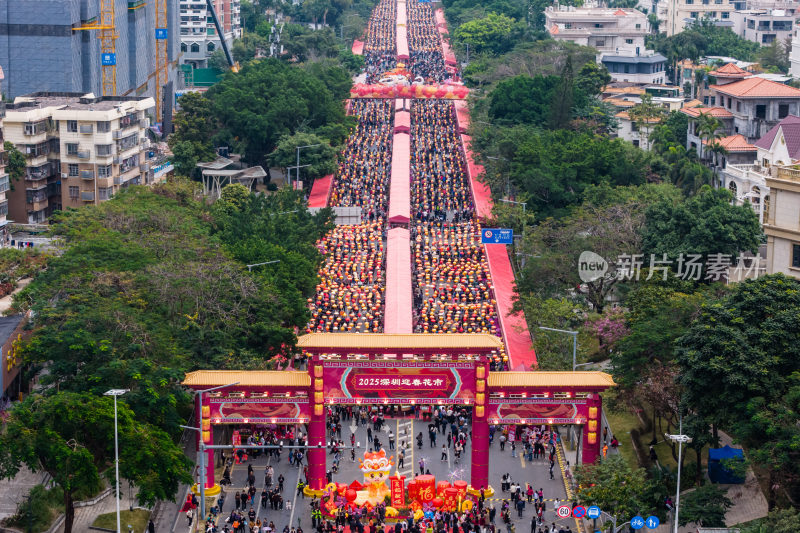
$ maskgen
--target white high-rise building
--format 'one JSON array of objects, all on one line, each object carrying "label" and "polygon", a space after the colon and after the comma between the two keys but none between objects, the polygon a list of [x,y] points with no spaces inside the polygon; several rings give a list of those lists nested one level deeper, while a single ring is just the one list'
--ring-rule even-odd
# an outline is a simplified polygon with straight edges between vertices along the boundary
[{"label": "white high-rise building", "polygon": [[[212,14],[208,8],[205,0],[180,0],[180,18],[182,63],[189,64],[196,68],[206,68],[208,64],[208,59],[221,45],[220,36],[213,21]],[[240,0],[211,0],[223,31],[226,44],[230,49],[234,40],[242,37],[242,31],[240,15]]]}]

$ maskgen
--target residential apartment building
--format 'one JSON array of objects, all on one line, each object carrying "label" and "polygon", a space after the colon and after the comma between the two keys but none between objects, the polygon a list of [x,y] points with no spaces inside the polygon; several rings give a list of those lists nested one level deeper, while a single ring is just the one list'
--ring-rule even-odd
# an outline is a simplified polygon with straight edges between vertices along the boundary
[{"label": "residential apartment building", "polygon": [[667,59],[662,55],[651,50],[645,50],[640,55],[633,52],[618,54],[603,54],[600,61],[608,70],[612,80],[617,81],[645,84],[663,84],[667,81],[666,74]]},{"label": "residential apartment building", "polygon": [[791,46],[789,58],[790,62],[790,69],[789,74],[796,78],[800,78],[800,27],[795,26],[792,31]]},{"label": "residential apartment building", "polygon": [[733,25],[733,32],[745,39],[763,45],[767,45],[777,40],[782,45],[792,37],[795,18],[794,14],[782,9],[764,9],[762,10],[748,10],[734,11],[732,15]]},{"label": "residential apartment building", "polygon": [[722,24],[732,24],[732,13],[737,9],[736,4],[733,0],[666,0],[666,9],[664,13],[665,19],[661,21],[659,29],[669,36],[682,32],[688,26],[697,21],[707,18]]},{"label": "residential apartment building", "polygon": [[208,59],[221,45],[221,38],[224,38],[228,48],[232,47],[233,40],[242,37],[242,30],[240,16],[240,0],[211,0],[223,31],[224,35],[219,35],[214,24],[211,11],[207,7],[206,0],[180,0],[180,34],[182,58],[182,63],[189,64],[196,68],[208,68]]},{"label": "residential apartment building", "polygon": [[769,203],[763,227],[767,238],[767,251],[766,266],[768,274],[781,273],[800,279],[800,216],[800,170],[794,166],[787,166],[775,167],[766,179],[766,183],[770,190],[771,199]]},{"label": "residential apartment building", "polygon": [[[36,92],[76,92],[102,94],[102,73],[100,39],[97,30],[76,30],[98,21],[102,2],[111,0],[0,0],[0,65],[5,73],[4,94],[9,99]],[[155,2],[148,0],[113,0],[115,25],[116,75],[117,94],[129,93],[138,96],[155,96],[155,59],[156,55]],[[179,47],[177,2],[167,1],[167,47],[169,79],[175,82]],[[168,84],[169,98],[173,88]]]},{"label": "residential apartment building", "polygon": [[24,179],[16,183],[14,190],[9,195],[9,215],[12,220],[23,223],[44,223],[55,210],[91,205],[107,200],[122,188],[131,185],[152,183],[152,176],[147,159],[150,145],[145,135],[150,123],[145,114],[155,106],[154,99],[147,97],[98,97],[76,93],[36,93],[15,99],[14,104],[7,104],[4,125],[5,139],[13,143],[26,156],[27,164]]},{"label": "residential apartment building", "polygon": [[572,42],[597,49],[600,54],[619,54],[631,53],[636,56],[645,52],[644,40],[649,28],[646,15],[637,9],[594,7],[588,4],[584,7],[560,6],[556,4],[545,9],[546,29],[554,39]]}]

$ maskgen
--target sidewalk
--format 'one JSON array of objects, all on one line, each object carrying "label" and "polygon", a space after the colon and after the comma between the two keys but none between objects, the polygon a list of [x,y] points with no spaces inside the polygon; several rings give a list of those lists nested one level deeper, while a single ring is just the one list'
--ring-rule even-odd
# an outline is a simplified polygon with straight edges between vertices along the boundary
[{"label": "sidewalk", "polygon": [[13,296],[27,286],[32,280],[32,278],[25,278],[17,281],[17,286],[12,293],[4,297],[0,298],[0,315],[2,315],[11,307]]},{"label": "sidewalk", "polygon": [[14,479],[6,479],[0,480],[0,519],[6,518],[15,514],[19,504],[25,500],[31,488],[42,482],[43,474],[37,473],[33,473],[28,469],[23,467]]}]

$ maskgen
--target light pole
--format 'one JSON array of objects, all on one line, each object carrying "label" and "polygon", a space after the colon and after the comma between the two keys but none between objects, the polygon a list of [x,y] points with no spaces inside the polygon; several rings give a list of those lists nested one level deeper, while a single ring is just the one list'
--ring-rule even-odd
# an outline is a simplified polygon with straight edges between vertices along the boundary
[{"label": "light pole", "polygon": [[578,331],[566,330],[552,328],[546,327],[539,327],[540,330],[554,331],[555,332],[565,333],[573,336],[573,359],[572,370],[574,371],[578,365],[576,360],[577,350],[577,339]]},{"label": "light pole", "polygon": [[[316,143],[318,144],[306,145],[296,147],[296,181],[299,181],[300,157],[300,150],[306,148],[321,146],[321,143]],[[291,178],[290,180],[290,188],[291,186]]]},{"label": "light pole", "polygon": [[115,454],[115,469],[116,493],[115,497],[116,503],[116,532],[121,533],[120,516],[120,497],[119,468],[118,445],[118,430],[117,407],[117,397],[125,394],[130,389],[112,389],[104,393],[105,396],[112,396],[114,400],[114,432]]},{"label": "light pole", "polygon": [[674,442],[678,442],[679,446],[678,463],[677,488],[676,491],[675,516],[674,521],[674,533],[678,533],[679,506],[680,500],[680,483],[682,454],[682,443],[691,443],[693,439],[682,433],[682,415],[679,419],[679,434],[670,435],[666,433],[664,434],[667,439]]},{"label": "light pole", "polygon": [[[199,444],[198,448],[199,456],[198,464],[199,462],[200,476],[198,482],[200,494],[200,516],[198,520],[205,519],[205,485],[206,467],[205,463],[206,457],[206,447],[203,439],[202,430],[202,421],[200,427],[196,427],[180,425],[179,427],[196,431],[199,433]],[[238,382],[228,384],[206,389],[195,392],[202,419],[202,397],[203,393],[210,392],[240,384]]]},{"label": "light pole", "polygon": [[281,260],[272,260],[274,261],[270,261],[246,265],[249,271],[252,271],[252,268],[258,266],[273,264],[281,262]]}]

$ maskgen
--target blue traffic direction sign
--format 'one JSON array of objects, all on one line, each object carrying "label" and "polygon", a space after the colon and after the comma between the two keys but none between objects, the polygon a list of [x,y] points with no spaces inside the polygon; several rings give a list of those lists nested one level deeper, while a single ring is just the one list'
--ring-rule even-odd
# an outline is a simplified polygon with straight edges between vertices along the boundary
[{"label": "blue traffic direction sign", "polygon": [[590,519],[595,519],[600,517],[601,513],[601,509],[597,506],[590,506],[587,510],[586,516]]},{"label": "blue traffic direction sign", "polygon": [[116,53],[101,53],[101,64],[105,66],[111,66],[116,65]]},{"label": "blue traffic direction sign", "polygon": [[481,241],[482,244],[513,244],[513,229],[500,229],[486,228],[482,230]]},{"label": "blue traffic direction sign", "polygon": [[157,40],[161,40],[169,38],[168,37],[168,28],[155,28],[155,37]]},{"label": "blue traffic direction sign", "polygon": [[631,519],[630,524],[631,528],[635,530],[639,530],[645,526],[645,521],[642,517],[637,515]]},{"label": "blue traffic direction sign", "polygon": [[653,529],[657,528],[660,524],[660,521],[658,517],[651,515],[645,521],[645,525],[646,525],[648,529]]},{"label": "blue traffic direction sign", "polygon": [[576,518],[583,518],[586,514],[586,508],[582,506],[577,506],[572,509],[572,516]]}]

